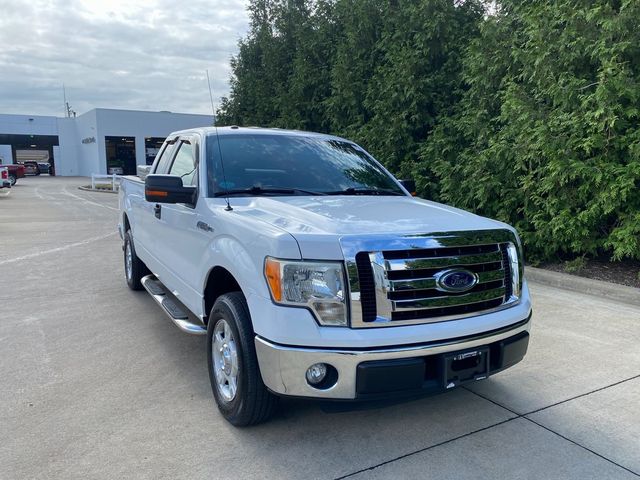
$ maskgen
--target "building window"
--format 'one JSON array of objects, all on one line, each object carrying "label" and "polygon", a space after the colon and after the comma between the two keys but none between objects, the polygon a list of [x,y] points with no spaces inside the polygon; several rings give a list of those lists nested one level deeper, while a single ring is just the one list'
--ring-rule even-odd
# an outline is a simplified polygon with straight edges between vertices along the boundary
[{"label": "building window", "polygon": [[105,136],[107,174],[128,175],[136,175],[135,137],[125,137]]},{"label": "building window", "polygon": [[163,144],[165,137],[145,137],[145,155],[146,165],[152,165]]}]

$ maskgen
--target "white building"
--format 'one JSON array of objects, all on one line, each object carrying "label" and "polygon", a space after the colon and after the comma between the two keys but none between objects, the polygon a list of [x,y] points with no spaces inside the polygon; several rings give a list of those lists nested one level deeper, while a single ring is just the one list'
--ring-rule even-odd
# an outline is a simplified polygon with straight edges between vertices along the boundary
[{"label": "white building", "polygon": [[213,125],[213,116],[204,115],[107,109],[98,108],[73,118],[63,118],[47,116],[0,114],[0,163],[20,163],[27,160],[46,162],[53,166],[56,175],[73,176],[89,176],[93,173],[109,173],[136,174],[136,166],[151,163],[158,149],[166,137],[173,131],[196,127]]}]

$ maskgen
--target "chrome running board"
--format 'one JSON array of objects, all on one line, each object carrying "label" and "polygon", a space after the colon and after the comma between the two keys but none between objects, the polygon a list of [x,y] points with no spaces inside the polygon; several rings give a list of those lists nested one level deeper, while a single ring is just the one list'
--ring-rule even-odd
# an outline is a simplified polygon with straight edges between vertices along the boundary
[{"label": "chrome running board", "polygon": [[151,274],[140,279],[142,284],[145,289],[157,303],[161,306],[163,310],[181,330],[187,333],[197,335],[204,335],[207,331],[206,327],[165,287],[155,275]]}]

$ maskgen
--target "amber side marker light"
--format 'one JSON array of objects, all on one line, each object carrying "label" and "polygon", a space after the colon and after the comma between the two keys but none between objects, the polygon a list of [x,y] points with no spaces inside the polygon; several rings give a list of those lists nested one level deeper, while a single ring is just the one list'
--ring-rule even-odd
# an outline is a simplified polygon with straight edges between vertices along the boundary
[{"label": "amber side marker light", "polygon": [[265,275],[274,300],[280,302],[282,299],[282,291],[281,282],[280,267],[280,263],[273,259],[267,258],[265,262]]},{"label": "amber side marker light", "polygon": [[146,189],[145,194],[150,196],[167,197],[169,192],[163,191],[147,190]]}]

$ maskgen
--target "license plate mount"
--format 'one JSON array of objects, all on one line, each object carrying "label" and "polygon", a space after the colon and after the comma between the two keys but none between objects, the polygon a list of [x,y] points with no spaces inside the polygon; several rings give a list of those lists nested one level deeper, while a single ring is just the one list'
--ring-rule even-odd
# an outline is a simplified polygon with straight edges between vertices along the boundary
[{"label": "license plate mount", "polygon": [[444,355],[444,385],[447,390],[471,381],[481,380],[487,377],[489,369],[489,347],[482,347],[453,353]]}]

